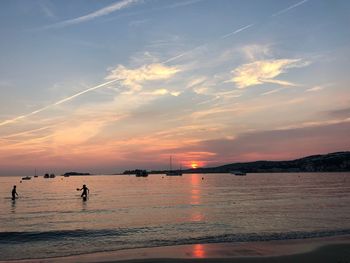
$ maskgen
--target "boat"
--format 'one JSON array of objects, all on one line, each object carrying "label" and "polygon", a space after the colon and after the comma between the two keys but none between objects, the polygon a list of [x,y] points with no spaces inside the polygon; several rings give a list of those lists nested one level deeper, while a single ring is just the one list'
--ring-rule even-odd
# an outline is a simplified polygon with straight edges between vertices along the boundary
[{"label": "boat", "polygon": [[237,176],[246,176],[246,173],[241,171],[231,171],[231,174],[233,174]]},{"label": "boat", "polygon": [[148,176],[148,172],[145,170],[141,170],[137,169],[136,171],[135,169],[135,173],[136,177],[147,177]]},{"label": "boat", "polygon": [[32,178],[29,176],[25,176],[27,177],[22,177],[22,180],[30,180]]},{"label": "boat", "polygon": [[35,171],[35,173],[34,178],[38,178],[38,176],[36,172],[36,168]]},{"label": "boat", "polygon": [[170,156],[170,170],[166,172],[166,176],[182,176],[182,172],[180,168],[180,170],[172,170],[172,156]]},{"label": "boat", "polygon": [[44,176],[44,178],[55,178],[55,174],[51,173],[51,174],[46,173]]}]

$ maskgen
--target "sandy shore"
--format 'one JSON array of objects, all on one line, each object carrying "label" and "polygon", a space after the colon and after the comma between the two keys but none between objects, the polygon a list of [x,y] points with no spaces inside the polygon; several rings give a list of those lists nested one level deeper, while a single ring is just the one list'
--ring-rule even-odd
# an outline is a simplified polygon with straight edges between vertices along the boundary
[{"label": "sandy shore", "polygon": [[280,262],[287,263],[292,262],[301,263],[306,262],[311,263],[315,262],[340,263],[350,263],[350,235],[333,237],[293,240],[254,242],[230,243],[206,244],[182,245],[176,246],[134,249],[80,255],[56,258],[12,261],[0,261],[1,262],[9,262],[32,263],[37,262],[46,263],[61,262],[65,263],[92,262],[110,262],[127,263],[141,262],[145,263],[156,262],[183,262],[187,263],[194,262],[203,263],[208,262],[212,263],[229,262],[259,263],[276,262]]}]

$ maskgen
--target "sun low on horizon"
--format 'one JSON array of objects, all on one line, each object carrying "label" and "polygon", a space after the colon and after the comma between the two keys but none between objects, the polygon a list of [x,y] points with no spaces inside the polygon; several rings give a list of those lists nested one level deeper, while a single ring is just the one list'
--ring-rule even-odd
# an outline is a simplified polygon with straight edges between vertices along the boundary
[{"label": "sun low on horizon", "polygon": [[[6,0],[0,2],[0,53],[0,175],[24,174],[35,169],[54,172],[77,171],[96,173],[114,173],[137,168],[152,170],[176,169],[183,164],[188,168],[211,167],[229,163],[262,160],[289,160],[309,155],[349,150],[350,113],[349,70],[350,65],[349,1],[305,0],[268,0],[264,1],[154,0],[63,1],[55,0],[29,1]],[[173,163],[169,165],[169,156],[173,156]]]},{"label": "sun low on horizon", "polygon": [[195,169],[198,168],[198,164],[196,162],[192,162],[191,164],[191,168]]}]

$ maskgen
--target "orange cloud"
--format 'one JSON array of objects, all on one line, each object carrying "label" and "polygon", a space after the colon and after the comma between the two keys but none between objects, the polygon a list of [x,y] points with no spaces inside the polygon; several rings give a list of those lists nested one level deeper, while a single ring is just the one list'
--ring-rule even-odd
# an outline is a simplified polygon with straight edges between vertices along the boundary
[{"label": "orange cloud", "polygon": [[239,67],[232,71],[233,75],[234,75],[231,81],[235,83],[239,89],[247,88],[247,87],[261,84],[266,83],[272,83],[285,86],[297,86],[296,84],[286,81],[281,80],[277,80],[274,78],[287,71],[286,69],[302,67],[309,65],[309,62],[304,61],[300,59],[277,59],[275,60],[264,60],[256,61],[251,63],[245,64]]},{"label": "orange cloud", "polygon": [[129,69],[122,65],[118,65],[115,69],[111,70],[110,74],[106,78],[107,80],[118,79],[122,79],[123,85],[127,86],[133,90],[142,90],[142,84],[147,81],[162,80],[168,79],[172,77],[181,70],[177,67],[173,66],[165,66],[164,64],[156,63],[145,65],[138,68],[133,69]]}]

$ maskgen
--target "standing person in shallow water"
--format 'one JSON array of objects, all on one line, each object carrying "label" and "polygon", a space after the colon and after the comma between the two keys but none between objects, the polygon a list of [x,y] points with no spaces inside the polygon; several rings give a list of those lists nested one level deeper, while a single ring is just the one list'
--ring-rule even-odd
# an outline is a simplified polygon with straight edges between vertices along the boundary
[{"label": "standing person in shallow water", "polygon": [[14,185],[12,191],[12,200],[15,200],[16,198],[16,194],[18,197],[18,193],[16,191],[16,185]]},{"label": "standing person in shallow water", "polygon": [[89,193],[89,190],[85,184],[84,184],[82,188],[80,189],[76,189],[80,191],[83,190],[83,193],[82,191],[81,197],[83,197],[83,199],[86,199]]}]

